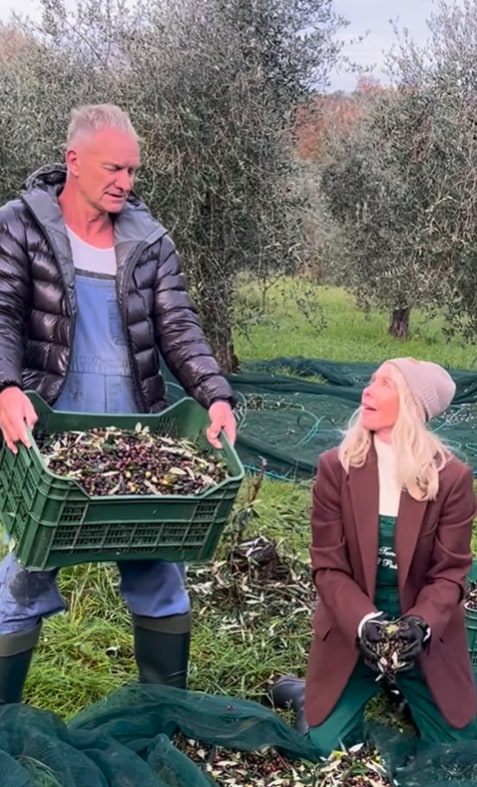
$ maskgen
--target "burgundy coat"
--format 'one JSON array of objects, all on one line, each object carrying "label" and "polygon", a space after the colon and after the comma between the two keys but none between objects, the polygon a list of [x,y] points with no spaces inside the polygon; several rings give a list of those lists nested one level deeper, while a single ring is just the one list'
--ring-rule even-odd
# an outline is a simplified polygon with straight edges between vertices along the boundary
[{"label": "burgundy coat", "polygon": [[[313,578],[319,597],[313,620],[314,634],[310,653],[306,683],[305,715],[310,726],[319,725],[332,712],[358,661],[357,628],[363,616],[376,610],[373,602],[376,584],[378,549],[378,477],[376,452],[372,447],[363,468],[351,468],[348,476],[339,462],[337,449],[328,451],[321,456],[313,490],[311,559]],[[472,564],[471,541],[472,523],[476,508],[471,469],[454,456],[441,472],[438,496],[434,501],[416,501],[404,490],[401,495],[396,527],[396,550],[401,613],[421,616],[431,626],[432,636],[429,651],[420,657],[424,677],[439,709],[449,724],[456,728],[464,728],[477,713],[477,700],[467,643],[463,599],[467,575]]]}]

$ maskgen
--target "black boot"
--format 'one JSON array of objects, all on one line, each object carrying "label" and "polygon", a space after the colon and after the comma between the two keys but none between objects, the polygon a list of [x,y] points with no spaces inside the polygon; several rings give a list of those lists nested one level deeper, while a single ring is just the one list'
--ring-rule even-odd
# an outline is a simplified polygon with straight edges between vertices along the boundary
[{"label": "black boot", "polygon": [[304,735],[308,733],[309,728],[304,716],[305,690],[305,681],[289,674],[281,677],[270,686],[269,693],[274,706],[278,708],[291,708],[295,714],[295,722],[294,726],[297,731]]},{"label": "black boot", "polygon": [[168,685],[186,689],[191,631],[191,617],[190,613],[161,618],[155,618],[133,615],[135,657],[139,672],[139,679],[141,683]]},{"label": "black boot", "polygon": [[26,680],[34,648],[38,641],[41,628],[40,624],[33,629],[26,632],[12,634],[0,635],[0,704],[21,703],[24,685]]}]

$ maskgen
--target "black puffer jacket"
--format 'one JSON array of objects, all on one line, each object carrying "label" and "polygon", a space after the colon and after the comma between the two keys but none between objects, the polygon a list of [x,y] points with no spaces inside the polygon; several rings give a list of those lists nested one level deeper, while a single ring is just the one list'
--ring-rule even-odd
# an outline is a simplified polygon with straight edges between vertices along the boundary
[{"label": "black puffer jacket", "polygon": [[[8,203],[0,209],[0,386],[8,382],[17,384],[25,390],[35,390],[52,406],[61,392],[69,366],[76,316],[75,274],[70,245],[57,198],[65,182],[65,167],[54,165],[40,170],[31,177],[21,197]],[[165,229],[152,217],[146,207],[133,196],[114,220],[118,299],[126,333],[138,412],[158,411],[165,406],[165,386],[159,364],[159,350],[168,366],[189,394],[206,407],[216,400],[235,401],[230,387],[222,375],[201,330],[194,308],[188,295],[177,252]]]}]

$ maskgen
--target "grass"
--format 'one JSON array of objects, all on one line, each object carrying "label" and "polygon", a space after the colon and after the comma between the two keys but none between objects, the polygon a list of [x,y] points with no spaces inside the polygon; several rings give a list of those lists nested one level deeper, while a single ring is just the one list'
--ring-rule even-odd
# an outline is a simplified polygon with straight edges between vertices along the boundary
[{"label": "grass", "polygon": [[[276,541],[278,552],[296,567],[297,596],[275,584],[274,595],[243,578],[239,581],[231,575],[225,558],[232,543],[232,534],[221,544],[214,562],[210,566],[191,567],[188,581],[194,616],[194,623],[190,667],[190,688],[260,700],[268,681],[276,674],[292,672],[303,677],[311,635],[311,603],[302,587],[308,582],[309,486],[265,479],[256,503],[256,516],[248,526],[246,536],[261,535]],[[54,712],[66,720],[119,687],[137,680],[129,616],[118,594],[118,579],[115,566],[88,564],[59,572],[59,587],[69,606],[68,612],[45,621],[26,686],[25,700],[37,706]],[[454,368],[475,368],[477,349],[457,340],[450,344],[444,341],[440,319],[428,321],[420,314],[413,315],[411,340],[404,344],[386,335],[387,315],[359,313],[348,294],[334,288],[306,286],[308,296],[321,304],[326,327],[320,334],[313,310],[306,316],[294,283],[286,282],[284,287],[270,290],[267,314],[256,319],[248,336],[236,334],[236,352],[242,361],[292,356],[317,357],[346,362],[360,361],[379,362],[385,358],[404,354],[433,360]],[[241,291],[241,300],[251,314],[260,312],[260,291],[250,283]],[[373,704],[373,716],[389,718],[389,710],[381,703]],[[250,479],[245,480],[237,508],[244,506]]]},{"label": "grass", "polygon": [[[239,333],[235,338],[237,356],[242,360],[256,360],[298,356],[327,359],[343,362],[380,362],[386,358],[404,355],[433,361],[454,369],[477,369],[477,347],[457,337],[453,342],[446,342],[443,333],[443,320],[439,317],[429,319],[418,311],[411,314],[411,337],[406,343],[387,335],[388,315],[375,311],[365,314],[356,308],[351,296],[338,288],[305,284],[301,287],[294,281],[288,280],[277,285],[269,291],[265,314],[261,315],[261,295],[258,285],[247,284],[240,293],[240,307],[247,314],[256,315],[256,321],[248,336]],[[321,333],[318,328],[318,312],[321,308],[326,326]]]}]

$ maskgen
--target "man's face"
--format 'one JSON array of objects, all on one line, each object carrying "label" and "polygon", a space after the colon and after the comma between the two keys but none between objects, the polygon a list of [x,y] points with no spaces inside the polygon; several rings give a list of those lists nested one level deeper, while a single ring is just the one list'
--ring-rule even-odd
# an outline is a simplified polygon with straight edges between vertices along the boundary
[{"label": "man's face", "polygon": [[90,135],[80,138],[67,152],[67,164],[83,200],[90,206],[101,212],[116,213],[121,210],[133,186],[135,175],[140,163],[140,153],[138,143],[134,137],[127,133],[113,128],[107,128]]}]

